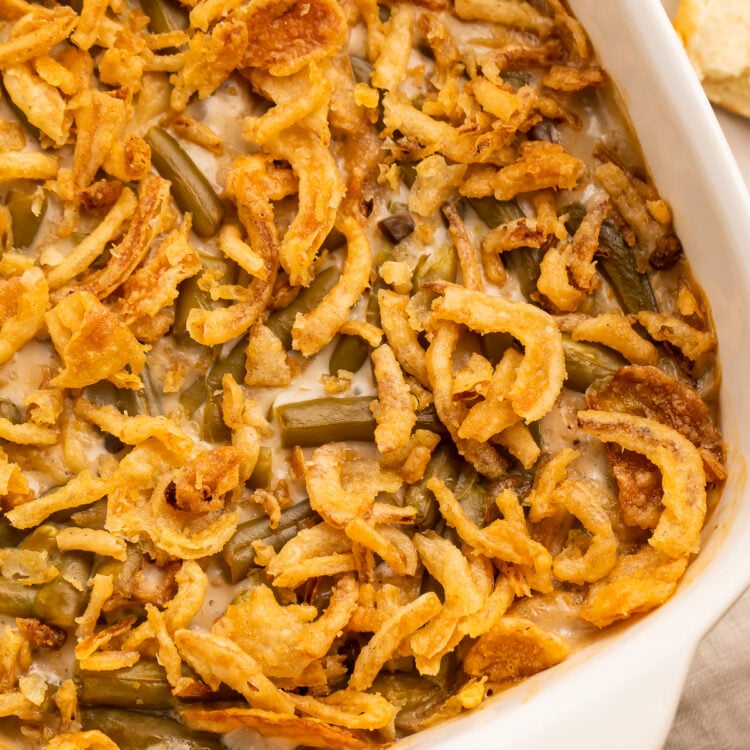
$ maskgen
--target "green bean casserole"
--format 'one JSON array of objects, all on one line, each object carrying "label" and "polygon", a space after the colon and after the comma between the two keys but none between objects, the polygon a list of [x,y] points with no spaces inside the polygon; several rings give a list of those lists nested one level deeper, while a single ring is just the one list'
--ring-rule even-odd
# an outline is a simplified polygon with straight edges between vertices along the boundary
[{"label": "green bean casserole", "polygon": [[602,631],[668,601],[700,545],[701,531],[726,474],[718,417],[717,343],[709,308],[615,95],[580,25],[559,0],[48,0],[0,0],[0,747],[61,749],[381,747],[474,708],[591,643]]}]

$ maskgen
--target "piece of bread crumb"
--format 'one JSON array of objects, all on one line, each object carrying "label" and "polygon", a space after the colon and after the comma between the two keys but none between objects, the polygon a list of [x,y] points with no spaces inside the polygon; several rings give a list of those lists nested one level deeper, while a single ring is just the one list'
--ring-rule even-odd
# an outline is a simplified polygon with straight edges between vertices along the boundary
[{"label": "piece of bread crumb", "polygon": [[733,112],[750,117],[750,0],[681,0],[673,24],[682,40],[692,64],[700,78],[705,91],[711,101]]}]

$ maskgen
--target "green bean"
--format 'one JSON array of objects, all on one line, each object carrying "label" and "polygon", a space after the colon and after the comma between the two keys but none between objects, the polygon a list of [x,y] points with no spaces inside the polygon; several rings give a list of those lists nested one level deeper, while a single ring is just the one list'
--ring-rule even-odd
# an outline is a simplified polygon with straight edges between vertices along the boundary
[{"label": "green bean", "polygon": [[23,416],[21,410],[13,401],[4,398],[0,398],[0,418],[4,418],[14,424],[18,424],[23,421]]},{"label": "green bean", "polygon": [[153,125],[146,134],[145,139],[151,149],[153,165],[162,177],[170,181],[174,198],[181,209],[192,214],[194,231],[201,237],[210,237],[216,234],[224,218],[224,205],[205,176],[175,139],[162,128]]},{"label": "green bean", "polygon": [[38,141],[41,135],[40,129],[29,121],[24,111],[18,106],[10,95],[5,84],[3,77],[0,74],[0,96],[8,105],[12,113],[28,134]]},{"label": "green bean", "polygon": [[369,691],[378,693],[395,705],[400,708],[395,720],[396,729],[406,734],[411,734],[419,730],[423,723],[448,696],[448,692],[435,681],[429,678],[410,673],[382,673],[374,681]]},{"label": "green bean", "polygon": [[455,282],[458,273],[459,263],[455,249],[452,244],[445,243],[429,254],[422,255],[416,264],[413,276],[412,293],[416,293],[424,283],[440,280]]},{"label": "green bean", "polygon": [[372,75],[374,68],[373,64],[361,57],[353,55],[350,55],[350,62],[354,79],[358,83],[370,84]]},{"label": "green bean", "polygon": [[100,529],[104,528],[107,512],[107,500],[105,498],[82,510],[77,511],[71,515],[71,520],[76,526],[95,529]]},{"label": "green bean", "polygon": [[83,730],[99,730],[114,741],[121,750],[147,750],[151,748],[173,748],[173,750],[220,750],[223,746],[219,739],[207,733],[194,731],[175,720],[167,717],[113,708],[85,708],[81,714]]},{"label": "green bean", "polygon": [[[635,314],[642,310],[659,311],[648,276],[638,271],[634,252],[626,243],[619,229],[610,221],[606,221],[602,224],[599,236],[599,245],[606,251],[597,259],[604,274],[610,281],[623,308],[627,313]],[[562,209],[569,217],[566,225],[571,233],[575,232],[585,216],[585,209],[579,202]]]},{"label": "green bean", "polygon": [[499,362],[506,350],[512,346],[515,340],[511,334],[499,332],[493,332],[481,336],[480,344],[482,352],[486,358],[495,363]]},{"label": "green bean", "polygon": [[336,376],[340,370],[355,373],[360,369],[367,359],[370,352],[370,347],[368,343],[359,336],[346,334],[342,334],[339,338],[329,360],[329,374]]},{"label": "green bean", "polygon": [[163,668],[155,661],[143,659],[132,666],[109,671],[80,670],[76,679],[79,688],[78,695],[80,701],[85,705],[106,706],[114,706],[122,708],[142,708],[146,710],[162,710],[172,708],[176,702]]},{"label": "green bean", "polygon": [[612,375],[628,363],[616,352],[601,345],[584,342],[575,342],[568,335],[563,334],[563,345],[567,374],[565,385],[573,390],[584,392],[595,380]]},{"label": "green bean", "polygon": [[537,282],[541,272],[540,264],[543,251],[537,248],[515,248],[503,253],[503,258],[511,274],[517,279],[521,292],[527,300],[531,300],[533,294],[537,288]]},{"label": "green bean", "polygon": [[247,481],[247,486],[253,489],[267,489],[271,486],[273,462],[273,452],[271,448],[265,447],[260,447],[258,459],[251,475]]},{"label": "green bean", "polygon": [[162,414],[161,400],[151,377],[149,368],[146,364],[140,374],[143,384],[143,388],[137,390],[124,388],[118,389],[116,403],[119,409],[130,416],[134,416],[143,414],[153,416]]},{"label": "green bean", "polygon": [[315,515],[308,501],[304,501],[284,510],[277,528],[271,529],[268,517],[259,517],[240,524],[235,533],[222,550],[221,555],[228,578],[233,584],[243,580],[254,565],[255,553],[252,543],[261,540],[273,546],[277,551],[288,541],[296,535],[298,526]]},{"label": "green bean", "polygon": [[25,536],[18,546],[20,549],[38,552],[46,552],[50,558],[54,556],[59,551],[56,538],[59,531],[57,527],[50,523],[46,523],[39,526]]},{"label": "green bean", "polygon": [[14,189],[9,191],[6,201],[6,206],[10,214],[13,231],[14,248],[24,249],[31,245],[37,234],[44,218],[47,208],[47,199],[46,194],[43,190],[40,197],[37,192],[32,193],[22,190]]},{"label": "green bean", "polygon": [[265,323],[281,341],[285,349],[290,350],[292,343],[291,330],[297,314],[306,312],[315,306],[322,300],[338,279],[339,271],[334,267],[330,266],[322,270],[317,274],[308,287],[302,289],[294,300],[285,308],[272,312]]},{"label": "green bean", "polygon": [[483,198],[472,198],[468,199],[468,203],[483,222],[491,229],[514,220],[524,217],[523,211],[515,200],[503,201],[499,201],[492,197],[485,197]]},{"label": "green bean", "polygon": [[[282,447],[313,447],[334,441],[352,440],[370,442],[374,439],[375,421],[370,410],[370,404],[376,396],[357,396],[355,397],[325,397],[302,402],[296,402],[273,407],[273,414],[278,423]],[[442,435],[447,431],[437,417],[433,406],[417,413],[416,429],[427,429]]]},{"label": "green bean", "polygon": [[66,552],[54,561],[59,575],[39,588],[34,603],[34,615],[46,623],[64,628],[75,626],[75,618],[81,614],[85,606],[87,597],[87,585],[92,565],[92,558],[90,554],[79,552]]},{"label": "green bean", "polygon": [[[531,299],[531,295],[536,291],[536,286],[540,273],[541,251],[537,248],[516,248],[503,253],[503,259],[511,274],[517,279],[521,291],[527,299]],[[469,199],[468,203],[490,229],[525,216],[516,200],[504,201],[499,201],[491,197]]]},{"label": "green bean", "polygon": [[188,416],[192,416],[197,409],[206,402],[208,392],[205,375],[199,375],[190,386],[180,393],[179,397],[179,401],[185,412]]},{"label": "green bean", "polygon": [[415,526],[419,531],[434,528],[440,518],[439,506],[431,490],[427,489],[426,484],[429,479],[436,477],[442,479],[448,488],[453,490],[458,480],[461,466],[461,462],[453,447],[446,443],[441,443],[432,454],[421,480],[408,488],[405,495],[405,504],[412,507],[416,508]]},{"label": "green bean", "polygon": [[416,179],[417,174],[416,169],[416,164],[411,162],[399,162],[399,168],[402,180],[408,188],[412,187]]},{"label": "green bean", "polygon": [[105,380],[101,380],[82,389],[82,396],[94,405],[98,406],[117,405],[118,391],[116,386],[110,382]]},{"label": "green bean", "polygon": [[[329,373],[336,376],[340,369],[354,373],[360,369],[367,359],[370,352],[370,345],[359,336],[342,334],[336,344],[329,360]],[[377,279],[370,290],[365,315],[365,321],[379,327],[380,323],[380,315],[378,301],[378,291],[386,285],[381,279]]]},{"label": "green bean", "polygon": [[190,311],[194,308],[206,310],[214,309],[222,303],[211,298],[210,291],[201,289],[199,283],[206,270],[212,272],[220,284],[232,284],[237,282],[238,266],[227,259],[204,255],[202,259],[202,270],[195,275],[183,281],[179,288],[179,293],[175,305],[175,316],[171,331],[179,340],[183,344],[195,343],[187,331],[187,321]]},{"label": "green bean", "polygon": [[5,616],[16,617],[33,617],[35,613],[34,606],[34,602],[37,592],[37,588],[33,586],[27,586],[11,580],[0,578],[0,614]]},{"label": "green bean", "polygon": [[206,390],[206,398],[203,415],[202,430],[202,439],[212,442],[225,442],[229,439],[230,431],[224,422],[221,408],[222,392],[222,380],[225,374],[231,374],[237,383],[243,383],[245,375],[245,368],[247,340],[243,337],[233,347],[226,356],[219,357],[209,370],[205,378]]},{"label": "green bean", "polygon": [[0,516],[0,548],[17,547],[26,535],[26,532],[15,528],[11,524],[4,516]]},{"label": "green bean", "polygon": [[140,0],[140,4],[143,11],[149,18],[148,28],[152,33],[159,34],[187,28],[189,21],[182,10],[166,0]]}]

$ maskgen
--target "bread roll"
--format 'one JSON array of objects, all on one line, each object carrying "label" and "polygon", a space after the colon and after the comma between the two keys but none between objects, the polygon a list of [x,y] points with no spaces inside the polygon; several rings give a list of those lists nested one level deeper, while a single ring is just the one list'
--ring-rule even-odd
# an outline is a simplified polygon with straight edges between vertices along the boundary
[{"label": "bread roll", "polygon": [[750,0],[681,0],[673,23],[708,96],[715,103],[731,111],[750,117]]}]

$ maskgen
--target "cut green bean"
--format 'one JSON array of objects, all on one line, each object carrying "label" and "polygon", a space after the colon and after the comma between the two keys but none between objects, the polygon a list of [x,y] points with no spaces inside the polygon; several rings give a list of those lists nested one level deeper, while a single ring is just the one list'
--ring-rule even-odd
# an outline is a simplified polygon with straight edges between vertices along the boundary
[{"label": "cut green bean", "polygon": [[212,310],[224,303],[212,299],[209,291],[200,288],[200,280],[205,272],[211,272],[219,284],[233,284],[237,282],[238,266],[227,259],[204,255],[202,255],[202,270],[193,276],[185,280],[180,284],[178,297],[175,303],[175,317],[172,326],[172,333],[184,344],[195,343],[187,331],[187,319],[192,309]]},{"label": "cut green bean", "polygon": [[64,628],[69,628],[75,625],[75,618],[81,615],[86,604],[88,581],[92,565],[91,554],[79,552],[66,552],[54,561],[58,571],[58,576],[48,583],[39,588],[34,603],[34,616],[49,624]]},{"label": "cut green bean", "polygon": [[10,548],[18,546],[25,537],[27,532],[13,527],[9,521],[4,516],[0,516],[0,548]]},{"label": "cut green bean", "polygon": [[443,280],[444,281],[455,282],[458,274],[459,263],[457,254],[452,244],[445,243],[431,253],[421,256],[415,267],[413,278],[412,292],[416,293],[424,283]]},{"label": "cut green bean", "polygon": [[[370,442],[374,439],[375,421],[370,410],[370,405],[377,396],[357,396],[355,397],[325,397],[302,402],[296,402],[274,407],[273,414],[278,423],[282,447],[314,447],[329,442],[349,440]],[[442,435],[445,434],[445,428],[439,420],[433,406],[417,413],[416,429],[427,429]]]},{"label": "cut green bean", "polygon": [[44,218],[47,208],[47,200],[46,193],[42,190],[31,192],[16,189],[8,191],[6,206],[10,214],[13,232],[14,247],[18,249],[24,249],[31,245],[37,234]]},{"label": "cut green bean", "polygon": [[0,398],[0,418],[4,418],[14,424],[18,424],[23,421],[23,416],[21,410],[13,401],[4,398]]},{"label": "cut green bean", "polygon": [[[622,234],[611,221],[605,221],[600,228],[599,243],[604,252],[597,260],[601,269],[610,282],[625,312],[635,314],[642,310],[659,311],[648,276],[638,271],[634,251],[626,244]],[[587,212],[581,203],[573,203],[561,211],[569,216],[566,225],[570,233],[575,233]]]},{"label": "cut green bean", "polygon": [[202,438],[210,442],[227,442],[230,437],[230,431],[224,422],[221,405],[222,399],[222,380],[225,374],[230,374],[238,384],[244,382],[247,340],[243,338],[237,342],[226,356],[219,357],[209,370],[205,378],[206,394],[202,425]]},{"label": "cut green bean", "polygon": [[158,126],[152,126],[146,134],[145,139],[151,149],[153,165],[160,175],[171,182],[171,189],[176,202],[183,211],[191,213],[193,221],[192,228],[200,237],[210,237],[216,234],[222,223],[225,211],[223,203],[205,176],[179,144],[168,132]]},{"label": "cut green bean", "polygon": [[350,55],[350,62],[354,78],[357,83],[361,83],[370,84],[372,75],[374,68],[373,64],[361,57],[353,55]]},{"label": "cut green bean", "polygon": [[162,414],[161,400],[151,377],[149,368],[146,364],[140,374],[143,384],[143,388],[136,390],[123,388],[117,390],[116,404],[119,409],[130,416],[144,415],[156,416]]},{"label": "cut green bean", "polygon": [[221,554],[229,580],[233,583],[237,583],[246,577],[254,564],[255,558],[254,542],[261,540],[278,551],[284,544],[296,535],[299,524],[315,516],[308,501],[304,501],[284,510],[277,528],[271,529],[268,517],[259,517],[243,523],[223,548]]},{"label": "cut green bean", "polygon": [[143,11],[149,18],[148,29],[155,34],[166,33],[187,28],[189,24],[186,16],[183,10],[167,0],[140,0],[140,4]]},{"label": "cut green bean", "polygon": [[251,475],[247,481],[247,486],[253,489],[267,489],[271,487],[273,464],[273,452],[271,448],[263,446],[259,450],[259,454],[258,459]]},{"label": "cut green bean", "polygon": [[420,531],[434,528],[440,518],[440,514],[438,504],[431,490],[426,487],[427,481],[432,478],[440,478],[449,489],[453,490],[458,480],[461,466],[460,459],[452,446],[446,443],[441,443],[435,450],[432,455],[421,480],[408,488],[405,495],[405,504],[416,509],[415,526]]},{"label": "cut green bean", "polygon": [[11,580],[0,578],[0,615],[25,618],[35,616],[34,603],[37,592],[37,588],[33,586],[27,586]]},{"label": "cut green bean", "polygon": [[84,705],[105,706],[113,706],[121,708],[140,708],[146,710],[164,710],[174,707],[175,700],[164,670],[156,661],[142,659],[132,666],[109,671],[80,670],[77,676],[78,694],[79,699]]},{"label": "cut green bean", "polygon": [[505,224],[517,219],[524,217],[523,211],[515,200],[504,201],[500,201],[492,197],[486,197],[482,198],[472,198],[468,199],[468,203],[483,222],[492,230],[501,224]]},{"label": "cut green bean", "polygon": [[[371,349],[368,343],[358,336],[342,334],[336,344],[329,360],[329,373],[336,376],[340,370],[354,373],[360,369],[367,359]],[[375,326],[380,326],[380,314],[378,300],[378,291],[386,285],[381,279],[377,279],[370,290],[365,315],[365,321]]]},{"label": "cut green bean", "polygon": [[211,734],[192,730],[175,720],[167,717],[113,708],[85,708],[80,715],[84,731],[99,730],[115,742],[121,750],[142,750],[150,748],[170,748],[174,750],[220,750],[224,747],[220,740]]},{"label": "cut green bean", "polygon": [[563,345],[567,375],[565,382],[566,387],[583,393],[595,380],[615,374],[620,369],[628,364],[617,352],[600,345],[586,342],[575,342],[565,333],[563,339]]},{"label": "cut green bean", "polygon": [[99,406],[117,405],[118,393],[117,387],[109,381],[103,380],[87,386],[82,391],[82,396],[94,405]]},{"label": "cut green bean", "polygon": [[383,696],[387,700],[400,708],[395,720],[395,725],[398,730],[406,734],[412,734],[422,728],[423,723],[448,696],[448,692],[441,687],[437,682],[430,678],[410,673],[382,673],[375,680],[369,690]]},{"label": "cut green bean", "polygon": [[294,300],[285,308],[272,312],[265,323],[281,341],[286,351],[292,347],[292,327],[298,313],[305,313],[320,302],[337,281],[340,272],[334,267],[329,266],[318,273],[308,287],[302,289]]}]

